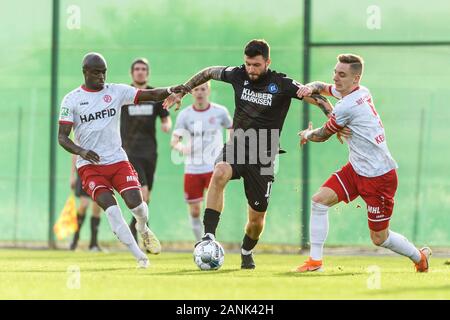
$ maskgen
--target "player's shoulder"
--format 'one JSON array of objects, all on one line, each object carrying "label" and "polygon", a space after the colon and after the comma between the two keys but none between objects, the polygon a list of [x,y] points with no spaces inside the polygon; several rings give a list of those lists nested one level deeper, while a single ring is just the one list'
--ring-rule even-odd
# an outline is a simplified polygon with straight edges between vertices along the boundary
[{"label": "player's shoulder", "polygon": [[360,102],[367,100],[368,95],[370,98],[371,94],[368,88],[360,85],[356,90],[348,95],[343,100],[344,104],[349,105],[358,105],[362,103]]},{"label": "player's shoulder", "polygon": [[222,74],[227,74],[240,75],[244,75],[245,73],[245,66],[243,65],[239,65],[241,66],[228,66],[223,69]]},{"label": "player's shoulder", "polygon": [[209,103],[211,104],[211,108],[216,111],[220,112],[224,112],[228,113],[228,109],[224,106],[220,104],[213,102]]},{"label": "player's shoulder", "polygon": [[74,103],[78,100],[85,95],[85,93],[83,89],[80,86],[76,88],[67,93],[63,98],[63,103],[69,105]]},{"label": "player's shoulder", "polygon": [[135,89],[135,88],[127,84],[117,83],[106,83],[105,85],[105,89],[108,91],[122,91],[131,89]]},{"label": "player's shoulder", "polygon": [[178,116],[177,116],[178,118],[183,117],[189,116],[192,113],[193,109],[193,105],[189,105],[183,108],[178,112]]}]

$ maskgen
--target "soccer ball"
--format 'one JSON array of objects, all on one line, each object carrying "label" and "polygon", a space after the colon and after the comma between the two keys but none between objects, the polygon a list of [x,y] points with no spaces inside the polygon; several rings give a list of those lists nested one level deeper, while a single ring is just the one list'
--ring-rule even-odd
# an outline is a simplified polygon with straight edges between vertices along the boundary
[{"label": "soccer ball", "polygon": [[196,246],[193,254],[194,260],[199,269],[204,270],[218,270],[222,265],[224,261],[224,250],[222,246],[216,241],[212,240],[205,240],[200,243]]}]

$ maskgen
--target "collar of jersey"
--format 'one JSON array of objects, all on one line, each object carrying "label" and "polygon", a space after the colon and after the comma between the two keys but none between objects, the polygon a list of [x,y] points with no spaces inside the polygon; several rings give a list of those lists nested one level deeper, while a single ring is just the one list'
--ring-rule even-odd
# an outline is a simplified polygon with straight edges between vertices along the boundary
[{"label": "collar of jersey", "polygon": [[81,86],[80,86],[82,90],[89,92],[99,92],[103,90],[105,88],[103,87],[102,89],[98,90],[93,90],[86,87],[85,86],[83,83]]},{"label": "collar of jersey", "polygon": [[209,103],[207,108],[203,109],[197,109],[194,104],[192,106],[193,110],[197,112],[203,112],[209,110],[211,106],[211,104]]}]

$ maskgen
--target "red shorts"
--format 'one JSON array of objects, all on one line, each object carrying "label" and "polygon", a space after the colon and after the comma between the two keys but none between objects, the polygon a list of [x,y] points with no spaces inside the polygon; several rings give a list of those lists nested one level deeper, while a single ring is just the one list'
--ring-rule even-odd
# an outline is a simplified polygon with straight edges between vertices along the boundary
[{"label": "red shorts", "polygon": [[120,193],[130,189],[140,189],[141,186],[139,182],[137,173],[129,161],[122,161],[109,165],[93,165],[91,164],[83,166],[78,169],[78,172],[82,182],[82,188],[87,193],[95,200],[98,195],[108,190],[112,191],[116,190]]},{"label": "red shorts", "polygon": [[203,196],[204,190],[208,188],[213,172],[207,172],[209,173],[195,174],[184,174],[184,188],[185,198],[186,202],[191,203],[198,202],[203,200]]},{"label": "red shorts", "polygon": [[388,228],[390,219],[393,212],[394,202],[394,198],[397,188],[398,183],[396,170],[394,169],[378,177],[365,177],[357,174],[350,163],[348,163],[335,173],[321,186],[331,188],[337,194],[339,202],[343,201],[349,203],[360,195],[366,203],[368,216],[368,224],[371,231],[380,231]]}]

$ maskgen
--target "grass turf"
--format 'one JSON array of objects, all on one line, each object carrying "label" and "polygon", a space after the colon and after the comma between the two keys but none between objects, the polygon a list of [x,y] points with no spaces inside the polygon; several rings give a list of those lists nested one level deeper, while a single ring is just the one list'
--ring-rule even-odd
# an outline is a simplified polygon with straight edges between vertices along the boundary
[{"label": "grass turf", "polygon": [[[291,269],[304,260],[305,256],[291,255],[255,254],[257,270],[240,270],[240,257],[236,254],[226,254],[224,267],[217,271],[199,271],[193,263],[191,255],[186,253],[164,253],[158,256],[151,256],[151,268],[144,270],[135,268],[136,264],[128,252],[103,253],[52,251],[0,250],[0,299],[450,299],[450,265],[446,265],[444,258],[432,258],[430,272],[426,274],[418,274],[414,272],[412,263],[405,258],[380,256],[330,256],[326,258],[325,272],[320,273],[300,274],[290,273]],[[380,273],[380,289],[368,289],[368,285],[376,276],[368,273],[369,266],[378,266]],[[76,276],[71,270],[80,269],[80,286],[77,290]]]}]

